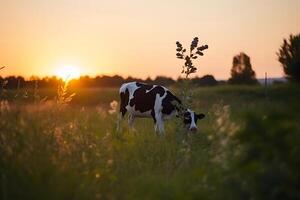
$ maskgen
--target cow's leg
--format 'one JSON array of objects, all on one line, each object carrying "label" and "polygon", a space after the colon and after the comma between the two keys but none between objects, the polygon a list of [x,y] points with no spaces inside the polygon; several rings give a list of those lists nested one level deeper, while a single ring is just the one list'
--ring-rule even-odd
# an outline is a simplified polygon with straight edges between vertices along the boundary
[{"label": "cow's leg", "polygon": [[160,118],[158,121],[159,134],[160,133],[162,135],[164,135],[165,132],[164,127],[164,121]]},{"label": "cow's leg", "polygon": [[154,127],[156,134],[158,130],[157,120],[156,119],[154,108],[151,112],[151,115],[153,119],[154,123]]},{"label": "cow's leg", "polygon": [[155,132],[161,134],[165,133],[164,132],[163,124],[161,116],[162,115],[158,113],[157,115],[156,112],[153,110],[152,109],[151,115],[153,119],[155,125],[154,126]]},{"label": "cow's leg", "polygon": [[154,107],[154,111],[156,122],[156,126],[155,130],[157,131],[157,128],[159,133],[159,134],[163,135],[164,133],[164,125],[162,111],[162,99],[159,94],[156,94],[155,102]]},{"label": "cow's leg", "polygon": [[133,126],[135,117],[131,114],[130,114],[128,118],[128,124],[130,129],[134,130],[134,127]]},{"label": "cow's leg", "polygon": [[155,116],[156,120],[156,130],[157,132],[157,128],[160,135],[164,135],[164,122],[163,120],[161,111],[157,112]]},{"label": "cow's leg", "polygon": [[118,116],[117,125],[117,130],[118,132],[121,131],[121,123],[124,118],[125,115],[127,110],[126,111],[126,107],[125,110],[121,111]]},{"label": "cow's leg", "polygon": [[121,131],[121,123],[124,117],[124,115],[120,112],[118,116],[117,123],[117,130],[118,132]]}]

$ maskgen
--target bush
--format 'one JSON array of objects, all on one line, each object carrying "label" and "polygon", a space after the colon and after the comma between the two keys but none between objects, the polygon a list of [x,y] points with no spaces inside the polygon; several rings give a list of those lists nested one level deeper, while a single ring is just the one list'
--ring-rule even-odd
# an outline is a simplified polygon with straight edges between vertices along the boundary
[{"label": "bush", "polygon": [[285,38],[282,45],[278,53],[277,52],[279,62],[281,63],[283,68],[284,72],[289,80],[296,81],[300,81],[300,34],[294,36],[292,35],[291,34],[288,42]]},{"label": "bush", "polygon": [[196,85],[197,86],[214,86],[218,84],[218,81],[211,75],[206,75],[200,78],[198,77],[192,79],[192,83]]},{"label": "bush", "polygon": [[294,113],[277,112],[271,112],[264,116],[260,116],[253,112],[253,113],[247,115],[244,128],[239,131],[235,137],[239,153],[232,168],[234,174],[231,178],[235,177],[236,184],[240,186],[239,189],[242,195],[254,199],[300,199],[300,181],[299,183],[300,177],[299,169],[300,163],[300,142],[299,127],[297,124],[297,118]]}]

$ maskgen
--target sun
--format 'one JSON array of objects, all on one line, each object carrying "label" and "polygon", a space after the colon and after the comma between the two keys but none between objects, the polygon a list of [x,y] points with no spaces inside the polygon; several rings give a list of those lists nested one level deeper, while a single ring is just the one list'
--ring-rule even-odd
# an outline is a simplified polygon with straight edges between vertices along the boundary
[{"label": "sun", "polygon": [[64,66],[60,68],[59,68],[55,71],[55,75],[64,80],[65,81],[72,80],[70,79],[75,79],[80,77],[81,73],[79,68],[75,66]]}]

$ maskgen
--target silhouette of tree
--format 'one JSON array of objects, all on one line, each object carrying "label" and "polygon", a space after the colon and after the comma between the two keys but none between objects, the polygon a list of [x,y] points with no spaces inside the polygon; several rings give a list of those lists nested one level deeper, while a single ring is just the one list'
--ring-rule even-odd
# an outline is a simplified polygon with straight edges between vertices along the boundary
[{"label": "silhouette of tree", "polygon": [[283,43],[278,53],[277,52],[279,62],[281,63],[283,68],[284,72],[289,80],[294,81],[300,81],[300,34],[294,36],[290,35],[289,40],[288,42],[285,38],[283,42]]},{"label": "silhouette of tree", "polygon": [[201,77],[196,77],[192,79],[192,83],[196,85],[197,86],[214,86],[218,84],[218,81],[213,77],[215,76],[209,75],[204,75],[204,76],[200,78]]},{"label": "silhouette of tree", "polygon": [[246,54],[242,52],[238,55],[236,55],[233,59],[233,65],[231,71],[231,78],[227,81],[231,84],[254,84],[258,83],[255,73],[252,69],[252,66],[250,61],[250,57]]},{"label": "silhouette of tree", "polygon": [[145,83],[150,84],[154,84],[154,82],[151,78],[151,77],[148,76],[145,80]]},{"label": "silhouette of tree", "polygon": [[[172,85],[175,81],[172,78],[163,76],[157,76],[153,81],[151,78],[143,79],[131,77],[125,78],[119,75],[109,76],[104,75],[102,76],[91,77],[86,75],[79,78],[70,80],[68,84],[70,89],[81,88],[109,87],[120,87],[123,83],[133,81],[150,83],[151,84],[158,84],[166,86]],[[49,77],[40,78],[36,76],[31,76],[29,79],[25,80],[24,77],[18,76],[13,76],[1,77],[0,75],[0,86],[5,84],[5,88],[9,89],[28,88],[33,88],[37,86],[39,88],[54,88],[56,89],[59,85],[63,84],[63,80],[55,76]]]},{"label": "silhouette of tree", "polygon": [[24,78],[20,76],[7,76],[9,77],[5,77],[3,80],[7,83],[6,86],[9,89],[13,89],[22,88],[25,84],[26,82]]},{"label": "silhouette of tree", "polygon": [[160,85],[167,86],[174,84],[176,82],[171,78],[163,76],[157,76],[153,82],[156,84]]}]

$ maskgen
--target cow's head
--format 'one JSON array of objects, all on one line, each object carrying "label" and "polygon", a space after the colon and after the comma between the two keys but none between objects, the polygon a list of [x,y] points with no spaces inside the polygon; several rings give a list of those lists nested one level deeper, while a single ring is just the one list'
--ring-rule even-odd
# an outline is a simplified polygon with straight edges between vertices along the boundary
[{"label": "cow's head", "polygon": [[197,114],[193,111],[189,109],[187,109],[183,114],[183,120],[184,124],[186,127],[187,128],[191,131],[197,131],[197,121],[204,118],[205,116],[205,115],[201,113],[202,114]]}]

